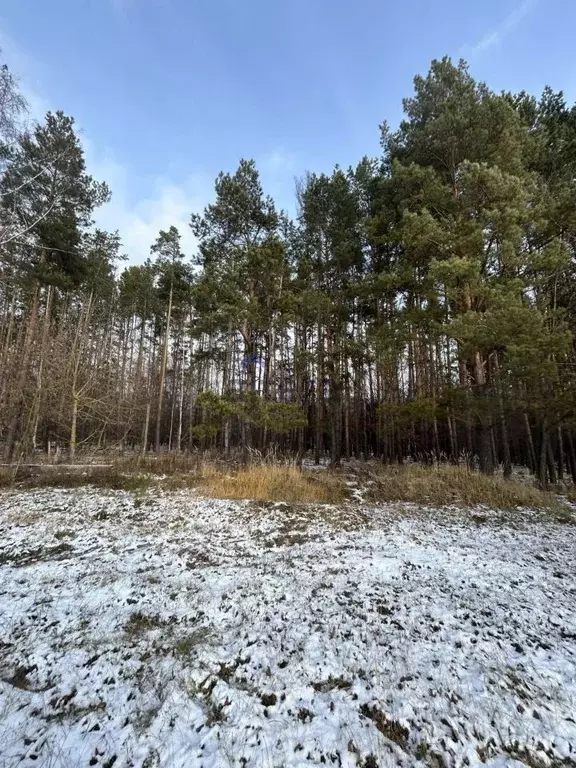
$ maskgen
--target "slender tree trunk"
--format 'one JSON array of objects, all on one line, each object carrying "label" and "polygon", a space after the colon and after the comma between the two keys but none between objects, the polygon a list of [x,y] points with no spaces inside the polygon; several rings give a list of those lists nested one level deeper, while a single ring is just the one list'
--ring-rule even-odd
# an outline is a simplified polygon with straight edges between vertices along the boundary
[{"label": "slender tree trunk", "polygon": [[503,457],[503,473],[505,478],[508,479],[512,476],[512,465],[508,430],[506,417],[504,407],[504,400],[502,388],[502,383],[500,375],[500,369],[497,355],[494,355],[494,363],[495,371],[498,378],[498,383],[499,417],[501,438]]},{"label": "slender tree trunk", "polygon": [[159,454],[161,443],[161,430],[165,383],[168,349],[172,308],[173,294],[173,284],[171,283],[170,289],[164,341],[162,349],[158,399],[157,408],[155,447],[155,452]]},{"label": "slender tree trunk", "polygon": [[6,439],[5,456],[9,461],[13,456],[14,448],[18,426],[20,420],[23,402],[23,394],[29,370],[30,360],[37,322],[39,303],[39,285],[37,282],[33,295],[32,304],[29,317],[19,369],[14,389],[13,412],[9,425]]},{"label": "slender tree trunk", "polygon": [[74,391],[72,402],[72,410],[70,434],[69,447],[70,463],[74,463],[76,457],[77,437],[77,424],[78,408],[79,394]]},{"label": "slender tree trunk", "polygon": [[509,439],[508,430],[502,402],[501,400],[500,405],[500,421],[501,437],[503,453],[503,473],[505,478],[508,479],[512,476],[512,464]]},{"label": "slender tree trunk", "polygon": [[[12,352],[12,340],[14,324],[15,308],[15,297],[13,297],[10,305],[8,325],[6,330],[5,337],[0,358],[0,404],[4,403],[4,397],[9,381],[9,363]],[[14,346],[18,348],[18,342]]]},{"label": "slender tree trunk", "polygon": [[493,453],[491,438],[490,419],[483,411],[484,407],[483,403],[486,393],[486,376],[484,368],[484,363],[479,352],[474,355],[474,381],[476,388],[476,397],[480,403],[480,414],[477,420],[477,429],[478,441],[477,445],[479,458],[480,471],[485,474],[492,474],[494,470]]},{"label": "slender tree trunk", "polygon": [[[228,390],[232,388],[233,364],[233,342],[234,338],[232,324],[230,323],[226,337],[223,378],[222,381],[222,395],[226,395]],[[224,422],[224,452],[227,457],[230,452],[231,422],[231,418],[226,416]]]},{"label": "slender tree trunk", "polygon": [[569,465],[573,483],[576,483],[576,454],[571,430],[569,428],[566,433],[567,442],[568,448],[568,455]]},{"label": "slender tree trunk", "polygon": [[320,322],[318,322],[317,358],[315,394],[315,464],[319,466],[320,462],[322,436],[322,429],[324,381],[324,365],[322,329]]},{"label": "slender tree trunk", "polygon": [[448,426],[450,450],[453,463],[458,466],[460,462],[458,443],[455,419],[451,412],[449,410],[448,417]]},{"label": "slender tree trunk", "polygon": [[559,482],[563,482],[564,478],[564,472],[565,460],[563,440],[562,426],[558,422],[557,431],[558,453],[558,478]]},{"label": "slender tree trunk", "polygon": [[526,440],[528,448],[529,466],[532,473],[540,477],[539,467],[536,459],[536,455],[532,433],[528,415],[525,410],[523,413],[523,420],[526,436]]},{"label": "slender tree trunk", "polygon": [[328,343],[327,349],[329,380],[329,402],[331,435],[330,448],[330,462],[332,467],[339,467],[341,463],[341,435],[342,427],[341,423],[342,419],[341,386],[339,351],[338,341],[334,339],[333,331],[329,330],[327,336]]},{"label": "slender tree trunk", "polygon": [[46,302],[46,306],[42,334],[39,361],[36,384],[36,394],[34,403],[33,416],[32,448],[36,449],[38,431],[42,410],[42,404],[44,396],[43,377],[45,362],[52,307],[53,288],[50,284],[47,289]]},{"label": "slender tree trunk", "polygon": [[538,474],[540,485],[544,490],[548,488],[547,468],[548,446],[549,436],[548,421],[545,416],[542,423],[542,436],[540,450],[540,457]]},{"label": "slender tree trunk", "polygon": [[140,454],[141,458],[145,457],[147,451],[149,427],[151,406],[149,401],[146,406],[145,420],[143,429],[141,450]]},{"label": "slender tree trunk", "polygon": [[182,445],[183,419],[184,407],[184,394],[185,370],[184,349],[182,349],[181,371],[179,392],[178,413],[179,414],[177,436],[176,450],[181,453]]},{"label": "slender tree trunk", "polygon": [[547,456],[548,470],[551,484],[556,486],[557,480],[556,466],[554,459],[554,453],[553,449],[552,442],[549,435],[548,439],[547,448]]},{"label": "slender tree trunk", "polygon": [[435,457],[437,462],[441,461],[440,460],[441,453],[439,435],[438,424],[438,420],[435,415],[433,418],[433,429],[434,449]]}]

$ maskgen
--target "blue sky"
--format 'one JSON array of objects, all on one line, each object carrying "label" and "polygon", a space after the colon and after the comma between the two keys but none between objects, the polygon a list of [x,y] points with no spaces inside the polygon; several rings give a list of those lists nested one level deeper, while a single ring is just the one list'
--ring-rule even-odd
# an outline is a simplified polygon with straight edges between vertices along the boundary
[{"label": "blue sky", "polygon": [[345,166],[379,150],[379,124],[384,118],[394,125],[401,118],[401,99],[411,93],[413,75],[426,72],[431,59],[447,55],[467,58],[473,74],[495,88],[539,92],[547,82],[576,100],[576,55],[574,47],[576,0],[271,0],[34,0],[2,0],[0,7],[0,46],[9,65],[18,73],[35,114],[57,107],[75,116],[83,132],[90,172],[110,183],[115,197],[98,215],[99,225],[119,229],[132,260],[143,260],[158,229],[174,223],[183,231],[187,248],[194,247],[187,226],[190,213],[210,201],[214,176],[221,170],[233,170],[241,156],[256,158],[265,187],[283,207],[293,208],[294,177],[308,170],[328,170],[337,162]]}]

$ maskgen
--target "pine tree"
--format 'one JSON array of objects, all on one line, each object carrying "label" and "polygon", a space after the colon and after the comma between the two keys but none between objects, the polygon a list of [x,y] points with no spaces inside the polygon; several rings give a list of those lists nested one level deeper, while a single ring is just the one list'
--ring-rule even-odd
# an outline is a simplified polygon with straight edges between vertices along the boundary
[{"label": "pine tree", "polygon": [[[206,208],[203,214],[192,217],[192,229],[199,241],[199,264],[203,272],[196,295],[197,305],[204,318],[203,330],[224,334],[240,334],[243,343],[242,370],[242,390],[249,396],[257,391],[257,368],[268,369],[272,351],[269,344],[266,349],[265,338],[271,326],[281,297],[286,274],[285,248],[279,235],[280,219],[270,198],[264,196],[255,162],[242,160],[235,174],[220,174],[215,183],[216,201]],[[245,420],[242,426],[243,443],[246,448],[251,444],[250,422]]]}]

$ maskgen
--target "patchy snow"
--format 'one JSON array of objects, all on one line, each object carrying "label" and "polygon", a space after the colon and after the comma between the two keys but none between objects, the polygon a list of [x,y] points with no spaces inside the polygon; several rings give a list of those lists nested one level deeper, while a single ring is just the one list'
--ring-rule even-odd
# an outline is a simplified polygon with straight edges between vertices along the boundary
[{"label": "patchy snow", "polygon": [[530,513],[514,515],[357,506],[312,508],[207,500],[184,493],[152,495],[87,489],[5,492],[0,498],[0,766],[216,768],[220,766],[302,767],[322,764],[340,766],[576,766],[576,528]]}]

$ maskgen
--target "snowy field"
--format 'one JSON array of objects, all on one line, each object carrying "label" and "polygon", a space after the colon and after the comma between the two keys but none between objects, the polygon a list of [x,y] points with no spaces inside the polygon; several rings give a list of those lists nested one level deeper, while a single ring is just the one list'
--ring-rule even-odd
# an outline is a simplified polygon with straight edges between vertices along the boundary
[{"label": "snowy field", "polygon": [[187,493],[158,494],[44,489],[0,494],[0,766],[215,768],[221,766],[292,768],[317,765],[375,768],[385,766],[576,766],[576,528],[535,513],[437,512],[363,506],[313,508],[206,500]]}]

